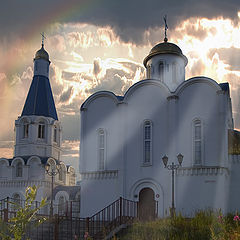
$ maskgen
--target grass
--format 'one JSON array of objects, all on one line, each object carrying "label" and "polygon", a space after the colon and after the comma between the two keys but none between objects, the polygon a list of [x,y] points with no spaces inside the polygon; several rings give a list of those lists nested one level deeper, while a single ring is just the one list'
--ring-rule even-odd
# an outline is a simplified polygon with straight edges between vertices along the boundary
[{"label": "grass", "polygon": [[135,222],[131,227],[127,229],[124,234],[115,237],[112,239],[119,240],[185,240],[236,240],[240,239],[240,219],[237,214],[229,214],[225,216],[222,216],[221,212],[205,211],[200,211],[196,213],[195,218],[184,218],[183,216],[179,215],[172,218],[159,219],[155,221],[147,222]]}]

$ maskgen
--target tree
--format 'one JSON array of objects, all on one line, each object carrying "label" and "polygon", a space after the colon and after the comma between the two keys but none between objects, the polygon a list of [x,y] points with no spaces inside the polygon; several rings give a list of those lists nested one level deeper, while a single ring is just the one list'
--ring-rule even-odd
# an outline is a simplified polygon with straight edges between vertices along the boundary
[{"label": "tree", "polygon": [[0,236],[4,240],[9,240],[13,238],[10,236],[13,236],[15,240],[21,240],[22,238],[26,233],[27,227],[31,224],[35,224],[35,226],[37,226],[44,222],[46,219],[46,217],[41,217],[37,215],[37,213],[42,207],[46,205],[46,198],[42,199],[38,208],[34,206],[34,202],[36,198],[37,192],[37,188],[35,185],[32,187],[27,187],[26,191],[25,192],[25,199],[23,207],[22,205],[16,202],[8,202],[12,205],[13,205],[16,210],[16,216],[10,219],[9,219],[8,223],[4,223],[1,219],[0,227],[1,229]]}]

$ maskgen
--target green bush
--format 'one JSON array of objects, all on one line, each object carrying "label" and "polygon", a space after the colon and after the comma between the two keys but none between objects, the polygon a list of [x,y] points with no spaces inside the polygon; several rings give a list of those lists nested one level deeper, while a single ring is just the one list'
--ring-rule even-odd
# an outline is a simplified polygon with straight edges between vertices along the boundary
[{"label": "green bush", "polygon": [[147,222],[136,222],[128,229],[126,234],[117,239],[124,240],[188,240],[235,240],[240,239],[240,219],[237,214],[229,214],[225,216],[222,216],[221,211],[216,212],[210,211],[201,211],[197,212],[193,218],[184,218],[183,216],[179,215],[172,218],[160,219],[155,221]]}]

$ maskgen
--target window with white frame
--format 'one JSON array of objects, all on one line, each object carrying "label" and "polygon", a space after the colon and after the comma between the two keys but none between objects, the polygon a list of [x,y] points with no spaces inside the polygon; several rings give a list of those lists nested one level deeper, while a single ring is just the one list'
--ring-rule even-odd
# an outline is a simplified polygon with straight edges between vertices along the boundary
[{"label": "window with white frame", "polygon": [[159,66],[159,78],[162,82],[163,81],[164,73],[164,62],[160,61]]},{"label": "window with white frame", "polygon": [[200,120],[198,119],[196,120],[194,120],[193,138],[193,147],[194,161],[194,165],[198,165],[202,164],[202,124]]},{"label": "window with white frame", "polygon": [[106,142],[105,135],[105,131],[103,129],[99,129],[98,134],[98,157],[99,161],[98,164],[98,169],[100,170],[104,170],[105,168],[105,140]]},{"label": "window with white frame", "polygon": [[22,175],[23,171],[23,166],[21,162],[18,162],[16,165],[16,177],[22,177],[23,173]]},{"label": "window with white frame", "polygon": [[45,138],[45,126],[44,122],[39,122],[38,129],[38,138],[43,139]]},{"label": "window with white frame", "polygon": [[146,165],[150,165],[152,162],[152,125],[151,121],[148,120],[144,122],[144,144],[143,148],[144,152],[143,157],[143,164]]}]

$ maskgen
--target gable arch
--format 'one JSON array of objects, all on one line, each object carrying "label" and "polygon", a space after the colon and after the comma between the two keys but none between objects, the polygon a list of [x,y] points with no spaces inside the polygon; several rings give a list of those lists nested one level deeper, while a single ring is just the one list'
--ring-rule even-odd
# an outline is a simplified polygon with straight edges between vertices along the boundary
[{"label": "gable arch", "polygon": [[124,100],[127,101],[130,96],[132,96],[137,89],[146,85],[153,85],[158,87],[162,89],[163,89],[163,90],[166,94],[167,97],[170,93],[170,91],[169,89],[165,83],[158,81],[160,80],[148,79],[144,79],[146,80],[142,80],[136,83],[130,87],[127,91],[124,96]]},{"label": "gable arch", "polygon": [[42,163],[40,158],[37,156],[31,156],[27,161],[27,165],[31,166],[29,165],[31,165],[33,161],[37,161],[39,165],[40,164]]},{"label": "gable arch", "polygon": [[187,87],[193,84],[198,83],[204,83],[208,85],[213,88],[214,88],[215,91],[220,91],[222,90],[218,83],[214,80],[210,78],[201,76],[197,76],[199,77],[194,77],[187,80],[180,84],[176,90],[175,93],[177,95],[181,94]]},{"label": "gable arch", "polygon": [[81,107],[81,111],[84,110],[86,110],[91,103],[92,102],[96,100],[97,98],[102,97],[106,97],[110,99],[116,104],[118,104],[120,102],[117,97],[113,92],[107,91],[100,91],[98,92],[97,92],[93,94],[89,97],[87,99],[82,105]]},{"label": "gable arch", "polygon": [[6,166],[9,166],[9,161],[8,160],[4,158],[0,158],[0,164],[4,164],[5,162]]},{"label": "gable arch", "polygon": [[144,188],[150,188],[153,190],[154,194],[154,198],[158,203],[158,216],[164,217],[164,192],[162,187],[160,183],[151,178],[144,178],[146,179],[141,179],[137,181],[133,184],[129,190],[128,194],[128,198],[132,200],[134,196],[134,200],[137,201],[139,200],[139,195],[140,191]]},{"label": "gable arch", "polygon": [[35,119],[35,123],[40,124],[38,123],[42,122],[47,125],[50,124],[51,124],[50,119],[47,118],[42,116],[37,116],[36,121]]},{"label": "gable arch", "polygon": [[12,162],[11,165],[12,166],[16,166],[16,164],[20,161],[24,166],[25,164],[24,160],[20,157],[15,158]]},{"label": "gable arch", "polygon": [[30,124],[31,122],[31,121],[30,117],[26,116],[22,116],[19,120],[20,125],[24,125],[22,124],[26,123]]},{"label": "gable arch", "polygon": [[64,197],[65,201],[69,201],[69,194],[65,191],[61,190],[63,191],[58,191],[55,196],[55,198],[54,198],[57,203],[58,203],[60,197]]}]

